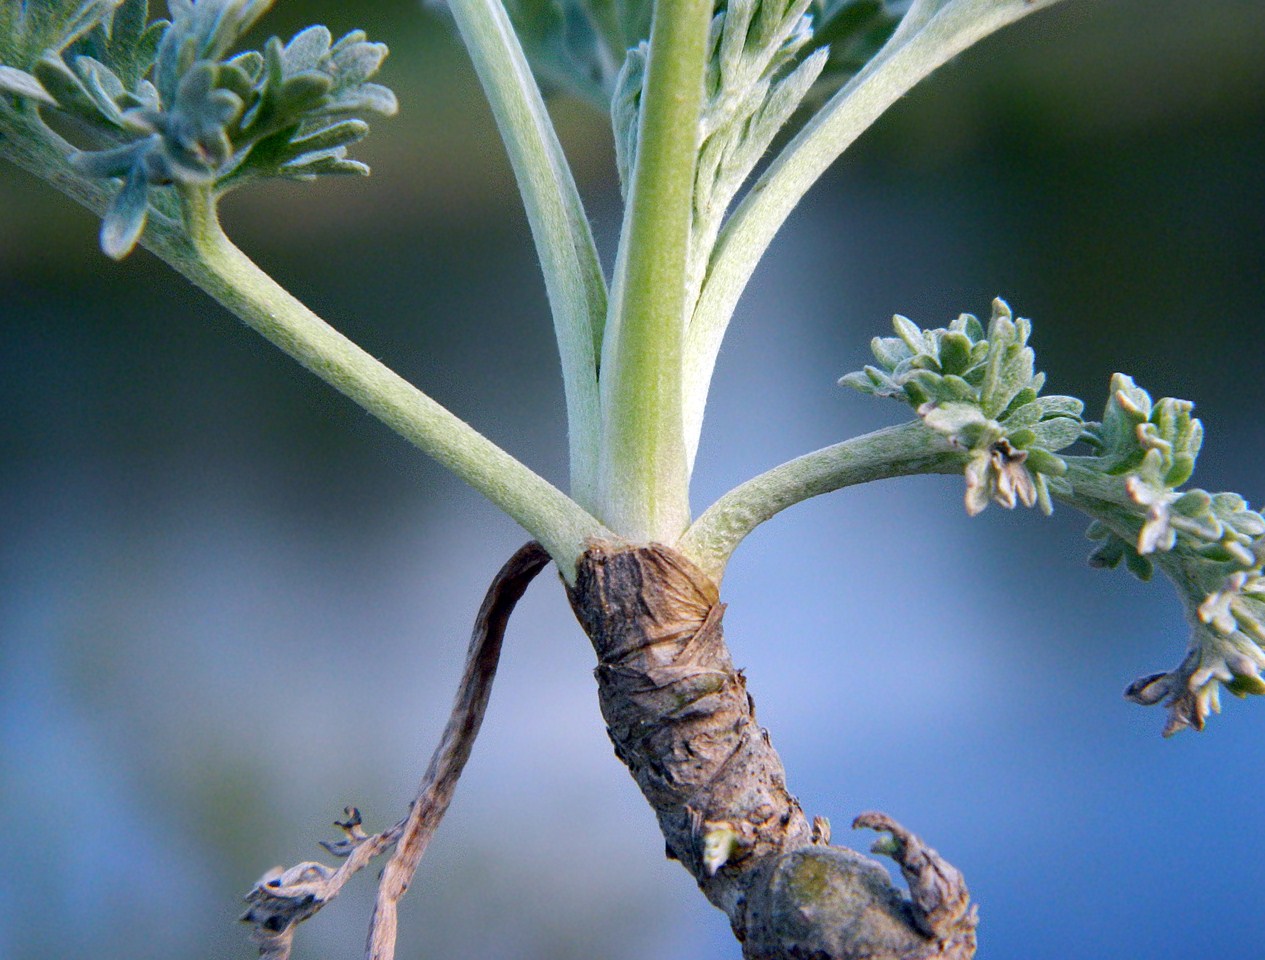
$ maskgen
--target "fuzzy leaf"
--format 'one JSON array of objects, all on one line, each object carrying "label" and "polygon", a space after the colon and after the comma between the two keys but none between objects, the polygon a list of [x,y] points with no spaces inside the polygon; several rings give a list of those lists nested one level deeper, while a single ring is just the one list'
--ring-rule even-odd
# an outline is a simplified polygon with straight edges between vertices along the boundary
[{"label": "fuzzy leaf", "polygon": [[56,105],[56,101],[48,92],[36,77],[24,71],[11,67],[0,65],[0,94],[9,94],[43,103]]},{"label": "fuzzy leaf", "polygon": [[398,107],[390,90],[368,80],[383,62],[387,49],[354,30],[333,44],[328,30],[318,25],[299,32],[286,44],[272,37],[263,50],[231,55],[231,48],[271,5],[271,0],[169,0],[170,21],[146,22],[149,5],[142,0],[127,0],[86,27],[65,57],[44,57],[38,78],[62,109],[102,131],[102,148],[77,154],[74,163],[88,175],[125,181],[103,225],[102,241],[111,256],[122,256],[134,246],[144,219],[140,182],[160,192],[173,183],[209,184],[219,193],[252,179],[271,176],[309,180],[319,174],[363,174],[368,168],[346,158],[346,147],[364,137],[368,127],[356,115],[370,113],[389,115]]},{"label": "fuzzy leaf", "polygon": [[885,0],[814,0],[812,11],[815,24],[813,47],[829,47],[829,59],[821,77],[820,96],[829,95],[854,75],[874,56],[895,30],[910,3]]},{"label": "fuzzy leaf", "polygon": [[29,72],[46,51],[60,53],[110,15],[121,0],[60,0],[36,0],[32,2],[5,0],[0,5],[0,65]]},{"label": "fuzzy leaf", "polygon": [[121,260],[131,252],[143,232],[148,212],[148,181],[142,165],[133,166],[126,178],[123,187],[114,199],[103,220],[100,238],[101,249],[114,260]]}]

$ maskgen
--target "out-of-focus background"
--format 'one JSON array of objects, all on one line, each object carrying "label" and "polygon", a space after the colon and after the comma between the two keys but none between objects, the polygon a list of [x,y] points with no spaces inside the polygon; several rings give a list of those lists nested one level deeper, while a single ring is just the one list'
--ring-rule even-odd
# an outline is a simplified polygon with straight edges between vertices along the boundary
[{"label": "out-of-focus background", "polygon": [[[481,590],[523,534],[484,502],[141,252],[116,266],[96,250],[96,220],[22,173],[0,169],[0,806],[7,820],[0,880],[0,958],[248,958],[238,899],[266,867],[312,857],[345,803],[360,805],[372,830],[401,813],[442,727]],[[1079,516],[962,512],[960,481],[931,478],[852,490],[796,508],[750,537],[726,577],[729,637],[806,810],[834,818],[837,837],[860,809],[884,809],[918,830],[964,871],[981,906],[984,960],[1260,956],[1260,896],[1265,867],[1265,703],[1232,701],[1206,732],[1161,741],[1162,713],[1125,704],[1119,693],[1135,675],[1174,666],[1187,643],[1180,608],[1166,585],[1088,569]],[[1265,6],[1257,0],[1072,0],[982,43],[908,96],[833,170],[792,219],[742,302],[719,368],[696,479],[696,509],[747,476],[803,451],[906,417],[906,410],[836,388],[897,311],[933,326],[1002,295],[1036,323],[1035,344],[1051,388],[1102,403],[1111,372],[1124,369],[1156,394],[1196,398],[1209,433],[1195,483],[1265,499],[1261,334],[1265,308]],[[241,245],[320,313],[534,467],[561,483],[565,451],[559,378],[541,282],[506,160],[465,57],[439,18],[401,3],[283,3],[262,28],[286,35],[315,18],[392,44],[385,75],[403,104],[358,153],[375,168],[371,180],[255,189],[232,198],[225,215]],[[663,853],[651,815],[608,747],[595,703],[590,652],[550,575],[532,589],[514,621],[487,723],[462,786],[405,906],[401,958],[737,958],[726,924]],[[581,105],[559,100],[553,108],[608,258],[619,215],[607,123]],[[300,934],[301,958],[354,957],[368,921],[371,875]]]}]

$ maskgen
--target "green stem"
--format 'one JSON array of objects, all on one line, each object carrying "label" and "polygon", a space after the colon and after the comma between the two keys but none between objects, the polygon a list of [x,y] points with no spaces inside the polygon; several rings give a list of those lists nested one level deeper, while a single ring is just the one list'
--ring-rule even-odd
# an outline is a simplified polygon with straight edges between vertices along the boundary
[{"label": "green stem", "polygon": [[921,0],[914,5],[884,48],[807,123],[753,186],[725,224],[714,250],[708,275],[687,332],[685,348],[685,435],[695,438],[701,430],[708,391],[720,346],[736,305],[755,268],[774,236],[801,198],[839,156],[894,103],[938,67],[985,36],[1059,0]]},{"label": "green stem", "polygon": [[[239,251],[222,232],[208,195],[185,196],[193,242],[182,225],[152,211],[141,244],[309,369],[473,486],[540,540],[568,579],[574,575],[574,564],[589,538],[609,539],[614,535],[570,498],[325,323]],[[35,175],[101,216],[113,198],[105,183],[84,178],[66,162],[73,148],[29,113],[0,110],[0,156]]]},{"label": "green stem", "polygon": [[184,194],[182,199],[194,256],[169,263],[275,345],[478,490],[539,540],[567,576],[590,538],[610,536],[601,524],[571,499],[322,320],[263,271],[229,240],[220,227],[213,202],[204,190]]},{"label": "green stem", "polygon": [[589,510],[595,506],[601,418],[597,366],[607,305],[606,285],[589,225],[574,179],[519,41],[500,0],[451,0],[449,5],[481,81],[515,172],[545,279],[561,361],[568,421],[572,495]]},{"label": "green stem", "polygon": [[917,420],[867,434],[812,452],[776,467],[744,483],[722,496],[696,520],[676,546],[718,582],[734,549],[755,528],[788,507],[812,497],[870,481],[905,475],[962,472],[964,452],[951,448],[943,438]]},{"label": "green stem", "polygon": [[603,347],[602,370],[603,431],[601,497],[603,518],[617,531],[635,540],[673,542],[689,523],[688,472],[682,426],[682,350],[688,260],[707,37],[712,10],[711,0],[657,0],[642,98],[637,157],[620,244],[612,308]]}]

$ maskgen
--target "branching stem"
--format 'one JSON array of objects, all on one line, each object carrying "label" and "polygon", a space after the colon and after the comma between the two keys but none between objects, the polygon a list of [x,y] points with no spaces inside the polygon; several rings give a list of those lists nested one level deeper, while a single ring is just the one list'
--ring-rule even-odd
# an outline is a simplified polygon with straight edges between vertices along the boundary
[{"label": "branching stem", "polygon": [[178,270],[275,345],[478,490],[540,540],[566,576],[588,539],[602,534],[604,527],[570,498],[322,320],[263,271],[229,240],[220,226],[212,200],[205,191],[186,191],[182,197],[194,255],[168,261]]},{"label": "branching stem", "polygon": [[500,0],[451,0],[449,5],[485,91],[518,180],[546,284],[561,361],[568,420],[572,496],[590,511],[595,506],[601,417],[598,390],[598,367],[607,302],[606,284],[588,222],[574,179],[520,44]]},{"label": "branching stem", "polygon": [[711,378],[722,341],[736,305],[759,260],[795,206],[832,163],[895,102],[937,68],[985,36],[1059,0],[917,0],[885,47],[804,126],[749,191],[725,224],[714,250],[708,276],[687,331],[684,352],[684,411],[686,436],[697,437],[701,428]]},{"label": "branching stem", "polygon": [[916,420],[826,447],[780,465],[744,483],[722,496],[695,521],[676,547],[719,583],[732,551],[754,529],[783,510],[806,499],[846,487],[875,480],[918,474],[961,472],[965,454],[949,446],[942,437]]}]

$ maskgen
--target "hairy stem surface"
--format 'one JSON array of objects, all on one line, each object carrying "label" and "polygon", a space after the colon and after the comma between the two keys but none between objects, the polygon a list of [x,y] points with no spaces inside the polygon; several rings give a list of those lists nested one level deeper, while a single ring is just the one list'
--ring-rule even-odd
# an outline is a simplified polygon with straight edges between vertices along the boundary
[{"label": "hairy stem surface", "polygon": [[601,417],[598,390],[598,363],[607,304],[607,290],[590,227],[571,172],[540,93],[506,11],[499,0],[452,0],[449,6],[473,60],[509,155],[520,187],[548,292],[561,361],[567,410],[572,496],[590,511],[595,506]]},{"label": "hairy stem surface", "polygon": [[688,260],[708,27],[712,11],[712,0],[657,0],[641,112],[637,156],[617,264],[612,316],[608,325],[602,356],[603,458],[601,477],[601,517],[617,532],[631,540],[675,540],[689,523],[688,470],[682,424],[682,350]]},{"label": "hairy stem surface", "polygon": [[899,476],[961,471],[963,455],[918,420],[880,430],[826,447],[780,465],[744,483],[723,495],[694,522],[677,547],[718,582],[733,551],[757,526],[796,503],[852,485]]}]

